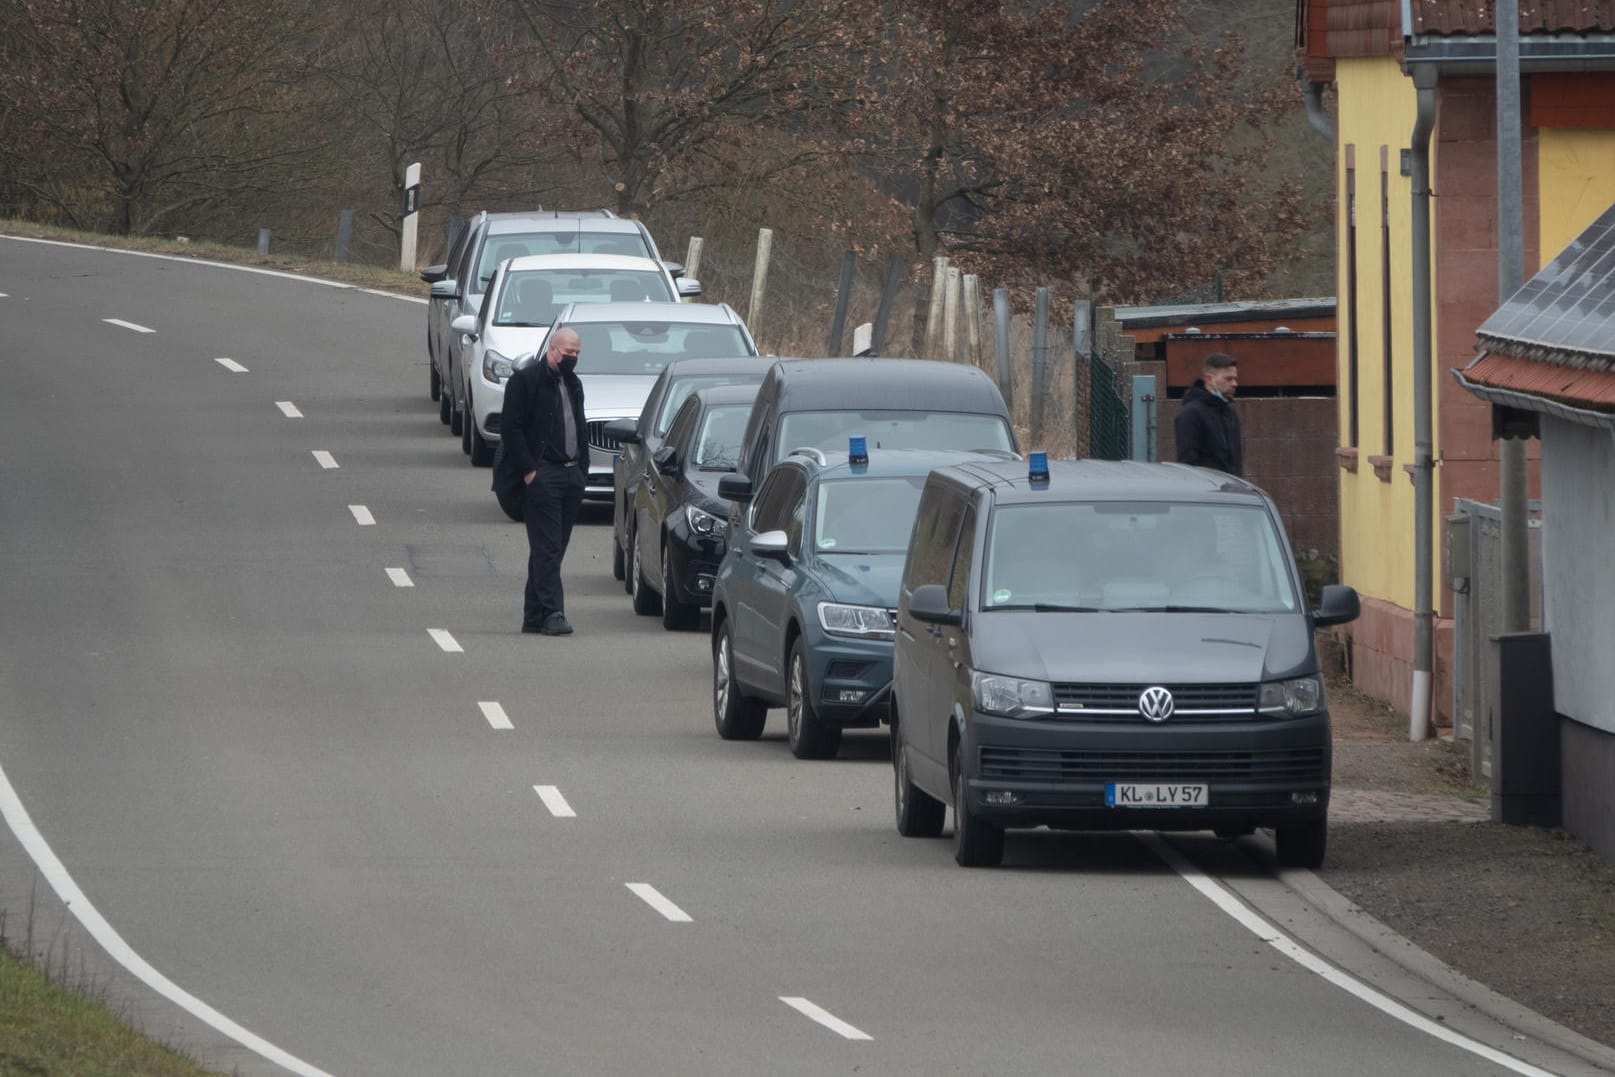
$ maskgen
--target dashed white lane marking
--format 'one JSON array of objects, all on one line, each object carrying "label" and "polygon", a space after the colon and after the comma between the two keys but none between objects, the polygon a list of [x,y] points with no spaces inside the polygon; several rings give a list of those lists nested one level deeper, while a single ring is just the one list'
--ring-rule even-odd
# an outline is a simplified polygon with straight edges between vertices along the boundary
[{"label": "dashed white lane marking", "polygon": [[414,587],[413,581],[403,567],[386,567],[385,572],[396,588],[410,588]]},{"label": "dashed white lane marking", "polygon": [[217,357],[215,361],[229,371],[235,373],[243,373],[248,372],[248,368],[234,360],[227,357]]},{"label": "dashed white lane marking", "polygon": [[304,418],[303,414],[292,401],[277,401],[276,405],[283,413],[288,418]]},{"label": "dashed white lane marking", "polygon": [[576,814],[557,787],[552,785],[535,785],[534,790],[554,817],[559,818],[575,818]]},{"label": "dashed white lane marking", "polygon": [[676,905],[665,897],[652,885],[645,883],[627,883],[627,888],[669,921],[679,923],[692,922],[692,918]]},{"label": "dashed white lane marking", "polygon": [[361,526],[373,526],[376,522],[370,510],[365,505],[349,505],[348,507],[357,524]]},{"label": "dashed white lane marking", "polygon": [[514,728],[513,724],[500,703],[495,701],[480,701],[478,705],[491,728],[498,730],[510,730]]},{"label": "dashed white lane marking", "polygon": [[311,453],[323,469],[337,469],[339,465],[331,453],[324,450],[315,450]]},{"label": "dashed white lane marking", "polygon": [[810,1019],[849,1040],[870,1041],[872,1037],[850,1024],[842,1020],[805,998],[797,997],[780,996],[780,1000]]},{"label": "dashed white lane marking", "polygon": [[115,318],[104,318],[103,321],[109,324],[141,333],[155,333],[155,329],[149,328],[138,324]]},{"label": "dashed white lane marking", "polygon": [[326,1077],[330,1075],[262,1039],[174,983],[133,950],[88,899],[40,833],[4,773],[0,769],[0,813],[65,907],[113,959],[159,994],[224,1035],[275,1064],[302,1077]]},{"label": "dashed white lane marking", "polygon": [[1154,832],[1137,834],[1141,841],[1207,899],[1257,937],[1304,968],[1380,1011],[1418,1030],[1525,1077],[1553,1077],[1550,1073],[1446,1028],[1367,985],[1309,952],[1245,906],[1235,895],[1200,871],[1176,849]]},{"label": "dashed white lane marking", "polygon": [[429,628],[428,633],[443,651],[447,653],[463,653],[463,649],[448,630],[437,628]]}]

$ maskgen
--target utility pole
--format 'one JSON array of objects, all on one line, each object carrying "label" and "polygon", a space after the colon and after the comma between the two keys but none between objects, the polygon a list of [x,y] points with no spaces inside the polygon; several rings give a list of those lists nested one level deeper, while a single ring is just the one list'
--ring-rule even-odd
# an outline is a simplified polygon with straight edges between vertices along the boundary
[{"label": "utility pole", "polygon": [[[1519,53],[1519,0],[1498,0],[1494,7],[1497,54],[1496,63],[1498,211],[1498,267],[1499,305],[1514,295],[1523,285],[1524,248],[1523,233],[1521,112]],[[1523,437],[1500,438],[1500,473],[1502,592],[1502,631],[1508,633],[1530,631],[1526,443]]]}]

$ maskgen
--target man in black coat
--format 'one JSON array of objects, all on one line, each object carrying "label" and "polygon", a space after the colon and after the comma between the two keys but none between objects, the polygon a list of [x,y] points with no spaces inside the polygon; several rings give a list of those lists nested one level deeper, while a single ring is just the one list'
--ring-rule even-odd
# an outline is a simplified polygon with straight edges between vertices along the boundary
[{"label": "man in black coat", "polygon": [[1205,358],[1201,377],[1187,390],[1174,424],[1178,462],[1216,469],[1237,476],[1243,475],[1242,440],[1239,417],[1230,404],[1238,386],[1237,360],[1230,354],[1214,353]]},{"label": "man in black coat", "polygon": [[562,636],[574,632],[565,615],[561,565],[583,498],[589,451],[582,384],[575,372],[581,340],[574,330],[563,328],[552,334],[545,353],[517,369],[506,384],[501,417],[502,452],[493,473],[493,490],[505,495],[522,494],[529,545],[528,576],[525,589],[522,631]]}]

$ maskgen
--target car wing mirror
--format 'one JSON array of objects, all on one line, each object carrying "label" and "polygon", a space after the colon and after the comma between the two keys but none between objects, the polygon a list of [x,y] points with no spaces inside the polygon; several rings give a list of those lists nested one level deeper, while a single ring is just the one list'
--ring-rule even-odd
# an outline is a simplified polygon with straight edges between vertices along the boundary
[{"label": "car wing mirror", "polygon": [[450,324],[453,330],[467,335],[473,339],[477,337],[477,316],[469,314],[462,314],[453,318]]},{"label": "car wing mirror", "polygon": [[962,611],[950,608],[946,588],[938,584],[927,584],[917,587],[909,598],[908,611],[915,619],[926,623],[956,626],[962,624]]},{"label": "car wing mirror", "polygon": [[1351,622],[1357,619],[1360,613],[1360,601],[1357,592],[1351,586],[1334,584],[1324,586],[1321,592],[1319,609],[1312,611],[1312,622],[1317,627],[1324,627]]},{"label": "car wing mirror", "polygon": [[678,277],[675,282],[678,295],[682,298],[692,298],[702,296],[703,290],[700,281],[692,278],[684,277]]},{"label": "car wing mirror", "polygon": [[452,279],[441,279],[431,284],[430,295],[432,299],[452,299],[458,296],[458,282]]},{"label": "car wing mirror", "polygon": [[446,278],[448,268],[447,264],[439,264],[426,267],[420,271],[419,276],[422,281],[432,285]]},{"label": "car wing mirror", "polygon": [[736,473],[722,476],[719,481],[718,491],[721,498],[739,505],[750,503],[753,495],[752,484],[750,477]]},{"label": "car wing mirror", "polygon": [[752,538],[749,545],[752,552],[759,556],[779,561],[783,564],[789,564],[788,537],[784,530],[773,530],[758,534]]},{"label": "car wing mirror", "polygon": [[607,437],[621,444],[639,444],[643,442],[638,432],[636,419],[623,418],[610,421],[605,426],[603,431]]}]

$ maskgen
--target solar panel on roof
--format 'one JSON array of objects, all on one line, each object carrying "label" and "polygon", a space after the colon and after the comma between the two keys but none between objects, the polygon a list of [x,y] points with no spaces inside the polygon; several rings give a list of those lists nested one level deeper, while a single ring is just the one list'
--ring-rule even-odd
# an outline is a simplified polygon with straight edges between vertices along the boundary
[{"label": "solar panel on roof", "polygon": [[1541,271],[1508,299],[1479,327],[1478,335],[1556,350],[1615,357],[1615,206],[1610,207]]}]

